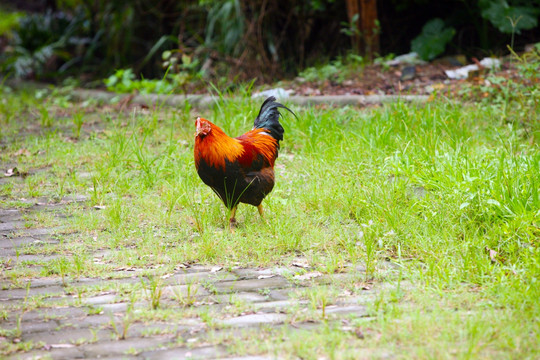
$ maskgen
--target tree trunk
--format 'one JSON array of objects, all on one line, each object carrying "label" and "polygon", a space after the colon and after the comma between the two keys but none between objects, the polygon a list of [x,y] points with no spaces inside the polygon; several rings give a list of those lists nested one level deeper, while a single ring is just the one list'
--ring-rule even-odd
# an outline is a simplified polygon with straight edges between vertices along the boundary
[{"label": "tree trunk", "polygon": [[[374,58],[374,54],[380,52],[379,35],[380,29],[379,27],[377,13],[377,0],[346,0],[346,3],[349,22],[355,26],[357,31],[352,34],[351,38],[353,49],[371,60]],[[353,19],[357,13],[358,15],[357,19]]]}]

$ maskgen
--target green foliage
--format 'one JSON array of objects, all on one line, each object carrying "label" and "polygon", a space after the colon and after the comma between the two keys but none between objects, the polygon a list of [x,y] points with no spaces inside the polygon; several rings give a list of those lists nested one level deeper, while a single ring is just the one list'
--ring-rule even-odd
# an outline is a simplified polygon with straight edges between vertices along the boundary
[{"label": "green foliage", "polygon": [[197,71],[199,62],[197,60],[193,61],[191,57],[184,54],[180,56],[175,56],[175,53],[171,51],[165,51],[162,56],[163,64],[168,70],[164,77],[158,80],[150,79],[145,79],[137,80],[135,75],[132,69],[122,69],[118,70],[112,75],[107,78],[104,82],[108,90],[120,93],[126,93],[139,92],[143,94],[168,94],[181,92],[190,82],[201,78],[202,74]]},{"label": "green foliage", "polygon": [[424,26],[421,34],[411,41],[411,47],[414,52],[418,53],[421,58],[425,60],[431,60],[444,52],[447,44],[451,41],[455,34],[455,29],[452,27],[445,27],[444,21],[442,19],[436,18],[427,22]]},{"label": "green foliage", "polygon": [[4,10],[0,7],[0,36],[9,35],[13,30],[17,29],[19,23],[19,19],[24,15],[19,12],[9,12]]},{"label": "green foliage", "polygon": [[44,14],[34,14],[19,18],[19,25],[13,34],[13,43],[1,57],[5,61],[1,69],[6,72],[12,72],[15,77],[38,77],[46,76],[47,72],[54,71],[64,72],[74,65],[78,60],[74,49],[91,41],[84,34],[84,20],[81,13],[71,16],[61,12],[54,13],[49,11]]},{"label": "green foliage", "polygon": [[308,67],[299,73],[299,77],[310,82],[321,83],[325,81],[330,81],[338,83],[342,83],[350,74],[356,72],[364,66],[365,62],[364,58],[358,55],[351,53],[349,53],[344,59],[340,58],[322,66]]},{"label": "green foliage", "polygon": [[480,0],[479,5],[481,9],[481,13],[482,17],[490,21],[500,32],[508,34],[516,33],[520,34],[522,30],[534,29],[538,24],[538,16],[540,13],[540,9],[536,3],[536,6],[532,4],[521,6],[513,4],[519,4],[519,1],[510,1],[511,5],[507,0]]},{"label": "green foliage", "polygon": [[221,53],[228,54],[237,54],[242,46],[241,40],[245,33],[245,18],[239,0],[220,0],[215,2],[208,13],[208,17],[206,29],[205,46],[218,49]]}]

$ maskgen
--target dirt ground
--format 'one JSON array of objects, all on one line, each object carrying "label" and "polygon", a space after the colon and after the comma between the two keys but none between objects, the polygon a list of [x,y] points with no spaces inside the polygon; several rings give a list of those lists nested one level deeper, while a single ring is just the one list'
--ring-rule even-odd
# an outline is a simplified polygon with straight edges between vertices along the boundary
[{"label": "dirt ground", "polygon": [[[459,96],[463,96],[462,89],[470,85],[481,85],[486,84],[485,79],[487,75],[492,74],[506,78],[519,79],[515,63],[511,58],[501,59],[501,67],[492,70],[481,66],[480,70],[471,72],[467,79],[450,79],[444,70],[455,70],[465,65],[458,65],[454,58],[438,60],[430,63],[412,65],[408,64],[402,64],[391,66],[377,64],[367,65],[340,82],[332,81],[305,82],[298,79],[282,82],[282,87],[293,91],[292,95],[301,95],[305,96],[318,95],[391,95],[403,94],[429,95],[436,91]],[[473,64],[479,60],[474,59],[466,65]]]}]

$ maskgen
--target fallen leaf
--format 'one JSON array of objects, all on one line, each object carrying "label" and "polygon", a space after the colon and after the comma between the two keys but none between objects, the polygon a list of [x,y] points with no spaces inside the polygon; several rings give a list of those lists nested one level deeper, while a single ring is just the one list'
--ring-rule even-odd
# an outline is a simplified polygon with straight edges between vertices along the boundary
[{"label": "fallen leaf", "polygon": [[113,269],[113,271],[136,271],[138,270],[134,267],[121,267]]},{"label": "fallen leaf", "polygon": [[93,207],[95,208],[94,209],[98,210],[102,210],[106,208],[106,206],[97,205]]},{"label": "fallen leaf", "polygon": [[298,280],[307,280],[318,277],[322,276],[322,273],[318,271],[314,271],[316,272],[309,272],[302,275],[295,275],[294,278]]},{"label": "fallen leaf", "polygon": [[210,271],[210,272],[214,273],[219,271],[223,269],[223,267],[219,266],[214,266],[216,267],[212,267]]},{"label": "fallen leaf", "polygon": [[6,177],[17,176],[19,175],[19,172],[17,168],[15,167],[13,168],[9,168],[4,174]]},{"label": "fallen leaf", "polygon": [[486,252],[487,250],[489,252],[489,256],[491,260],[493,263],[497,262],[497,258],[498,252],[494,250],[489,248],[490,247],[486,247]]},{"label": "fallen leaf", "polygon": [[309,268],[309,265],[307,260],[305,259],[296,259],[296,260],[292,262],[292,266],[294,266],[302,268]]}]

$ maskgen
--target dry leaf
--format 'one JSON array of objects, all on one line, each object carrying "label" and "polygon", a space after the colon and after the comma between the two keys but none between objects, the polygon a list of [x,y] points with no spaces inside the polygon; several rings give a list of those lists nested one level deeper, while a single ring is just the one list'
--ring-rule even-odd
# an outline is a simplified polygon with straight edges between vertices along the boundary
[{"label": "dry leaf", "polygon": [[489,256],[492,262],[497,262],[497,258],[498,252],[494,250],[489,248],[490,247],[486,247],[486,251],[490,252],[489,253]]},{"label": "dry leaf", "polygon": [[294,266],[302,268],[309,268],[309,265],[307,260],[305,259],[296,259],[296,260],[292,262],[292,266]]},{"label": "dry leaf", "polygon": [[19,172],[17,168],[15,167],[13,168],[9,168],[4,174],[6,177],[17,176],[19,175]]},{"label": "dry leaf", "polygon": [[106,208],[106,206],[97,205],[93,207],[95,208],[94,209],[98,210],[102,210]]},{"label": "dry leaf", "polygon": [[214,266],[216,267],[212,267],[210,271],[210,272],[214,273],[219,271],[223,269],[223,267],[219,266]]}]

